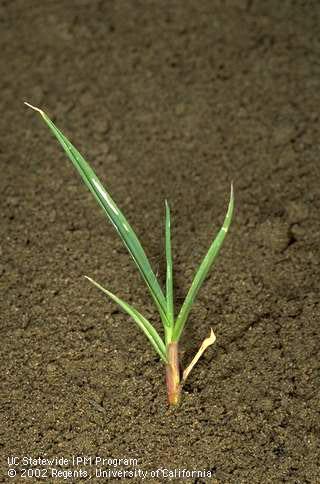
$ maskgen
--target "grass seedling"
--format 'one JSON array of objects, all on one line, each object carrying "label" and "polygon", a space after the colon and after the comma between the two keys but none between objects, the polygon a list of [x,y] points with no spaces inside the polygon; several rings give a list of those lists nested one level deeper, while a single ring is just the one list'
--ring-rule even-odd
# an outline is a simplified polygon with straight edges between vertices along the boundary
[{"label": "grass seedling", "polygon": [[88,280],[119,305],[123,310],[129,314],[137,325],[144,333],[166,367],[166,380],[169,405],[177,405],[180,399],[181,389],[192,369],[198,360],[209,345],[213,344],[216,338],[212,330],[209,337],[205,339],[195,357],[181,375],[180,370],[178,351],[178,345],[195,298],[218,254],[230,225],[233,213],[234,199],[232,183],[229,204],[222,227],[210,246],[196,273],[190,288],[177,316],[175,316],[173,282],[173,267],[171,249],[171,228],[169,203],[165,201],[165,243],[166,265],[166,286],[164,292],[161,287],[138,238],[131,226],[110,195],[102,185],[92,168],[73,145],[42,110],[27,103],[24,104],[39,112],[45,122],[59,142],[107,217],[114,226],[137,266],[150,292],[160,316],[164,330],[164,340],[150,322],[135,308],[121,299],[89,277],[85,276]]}]

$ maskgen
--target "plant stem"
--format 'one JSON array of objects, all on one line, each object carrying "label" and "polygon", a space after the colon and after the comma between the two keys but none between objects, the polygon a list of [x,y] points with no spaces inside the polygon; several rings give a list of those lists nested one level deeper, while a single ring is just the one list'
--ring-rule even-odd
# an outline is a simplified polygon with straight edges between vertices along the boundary
[{"label": "plant stem", "polygon": [[176,405],[179,403],[181,390],[180,381],[179,358],[178,353],[178,341],[173,341],[175,342],[170,342],[167,346],[167,353],[168,363],[166,366],[166,379],[168,399],[170,405]]}]

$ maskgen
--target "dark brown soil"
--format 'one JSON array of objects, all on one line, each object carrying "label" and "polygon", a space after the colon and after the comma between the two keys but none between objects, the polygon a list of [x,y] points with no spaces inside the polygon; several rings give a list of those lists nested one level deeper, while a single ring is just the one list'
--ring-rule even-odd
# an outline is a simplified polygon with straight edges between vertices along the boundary
[{"label": "dark brown soil", "polygon": [[[235,0],[63,1],[1,0],[1,76],[1,309],[1,482],[82,482],[82,478],[36,478],[34,468],[46,469],[40,465],[23,465],[22,457],[100,456],[104,458],[138,458],[137,470],[184,469],[211,472],[211,478],[149,477],[147,482],[230,483],[319,483],[319,306],[318,302],[320,221],[319,120],[320,96],[320,5],[318,0]],[[44,108],[89,160],[138,233],[156,271],[164,278],[164,199],[171,201],[177,305],[181,304],[195,270],[225,216],[231,179],[235,187],[236,207],[233,224],[217,262],[200,293],[181,342],[182,364],[188,363],[212,326],[218,342],[210,348],[191,374],[179,408],[171,410],[167,407],[163,365],[129,318],[82,277],[88,274],[134,305],[160,327],[155,310],[134,265],[111,226],[38,115],[22,105],[24,100]],[[81,467],[92,474],[91,482],[125,482],[125,478],[95,478],[95,466]],[[30,468],[29,478],[7,478],[8,469]],[[18,467],[6,463],[12,455],[20,458]],[[136,475],[131,483],[145,482]],[[76,469],[69,463],[60,469]],[[115,470],[135,468],[121,465]]]}]

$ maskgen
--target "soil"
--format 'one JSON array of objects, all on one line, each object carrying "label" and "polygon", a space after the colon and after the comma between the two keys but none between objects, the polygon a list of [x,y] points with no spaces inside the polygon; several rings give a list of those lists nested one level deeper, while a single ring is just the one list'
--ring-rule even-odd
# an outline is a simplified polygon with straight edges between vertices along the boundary
[{"label": "soil", "polygon": [[[4,0],[0,1],[2,74],[1,79],[1,253],[0,276],[1,294],[1,482],[87,482],[120,482],[126,482],[125,476],[99,477],[94,469],[137,471],[130,483],[145,482],[137,470],[176,469],[176,474],[149,474],[146,482],[263,484],[288,483],[319,483],[319,302],[320,172],[319,168],[320,46],[320,3],[316,0],[258,0],[62,1]],[[138,234],[160,279],[164,282],[164,199],[170,201],[177,310],[181,304],[195,271],[225,217],[231,179],[234,183],[236,207],[233,222],[216,263],[200,292],[179,347],[183,366],[188,364],[212,326],[218,338],[191,373],[178,408],[167,408],[164,365],[131,320],[82,276],[89,275],[138,308],[161,331],[159,319],[138,272],[113,229],[39,116],[22,104],[25,100],[44,109],[87,158]],[[112,459],[100,465],[92,460],[75,467],[71,456]],[[66,458],[65,463],[30,462],[25,458]],[[191,470],[206,473],[206,477],[191,475]],[[17,473],[15,479],[8,476],[9,468]]]}]

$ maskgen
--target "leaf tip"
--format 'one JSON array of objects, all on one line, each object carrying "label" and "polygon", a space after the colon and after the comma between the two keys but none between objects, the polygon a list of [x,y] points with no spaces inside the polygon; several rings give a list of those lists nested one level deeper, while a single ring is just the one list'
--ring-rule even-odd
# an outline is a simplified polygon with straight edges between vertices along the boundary
[{"label": "leaf tip", "polygon": [[216,338],[215,333],[214,333],[212,328],[210,328],[210,336],[207,338],[208,346],[212,344],[216,341]]},{"label": "leaf tip", "polygon": [[44,117],[45,115],[43,111],[37,107],[36,107],[29,103],[25,101],[24,100],[24,104],[31,108],[32,109],[38,112]]}]

